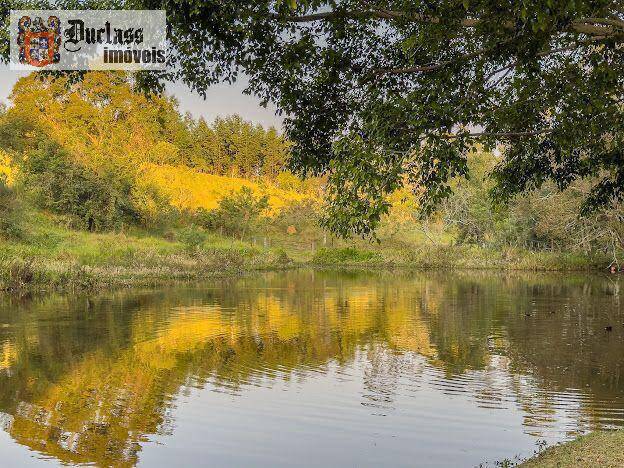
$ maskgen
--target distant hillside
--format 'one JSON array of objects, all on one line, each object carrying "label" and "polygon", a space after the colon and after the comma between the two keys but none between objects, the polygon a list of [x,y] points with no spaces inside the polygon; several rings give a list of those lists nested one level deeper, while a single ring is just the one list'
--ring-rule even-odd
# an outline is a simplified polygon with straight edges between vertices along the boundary
[{"label": "distant hillside", "polygon": [[6,177],[6,178],[9,183],[12,181],[14,174],[14,170],[10,163],[10,160],[8,156],[3,154],[2,150],[0,148],[0,178]]},{"label": "distant hillside", "polygon": [[245,187],[252,189],[257,196],[267,195],[269,199],[270,211],[274,214],[278,212],[285,206],[291,203],[315,198],[313,194],[304,192],[300,190],[285,190],[267,182],[263,181],[256,182],[241,178],[220,176],[211,174],[201,173],[187,167],[179,166],[146,164],[142,172],[145,181],[154,185],[167,197],[176,208],[193,211],[200,207],[209,210],[217,208],[220,200],[226,196]]}]

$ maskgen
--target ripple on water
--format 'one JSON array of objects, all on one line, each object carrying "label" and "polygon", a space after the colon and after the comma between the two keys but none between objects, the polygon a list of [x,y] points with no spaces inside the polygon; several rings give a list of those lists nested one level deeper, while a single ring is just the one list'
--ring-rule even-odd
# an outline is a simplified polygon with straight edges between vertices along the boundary
[{"label": "ripple on water", "polygon": [[[391,460],[397,467],[437,461],[443,466],[463,466],[533,451],[536,440],[559,441],[588,430],[624,427],[624,385],[618,378],[624,371],[624,342],[620,329],[605,335],[605,320],[624,324],[621,307],[600,278],[466,273],[439,275],[432,272],[387,275],[382,272],[346,273],[296,271],[154,292],[127,292],[90,298],[89,312],[85,314],[84,297],[51,297],[27,304],[0,304],[0,426],[12,442],[66,463],[118,464],[191,465],[209,460],[217,465],[266,465],[311,464],[378,466]],[[0,441],[0,457],[7,445]]]}]

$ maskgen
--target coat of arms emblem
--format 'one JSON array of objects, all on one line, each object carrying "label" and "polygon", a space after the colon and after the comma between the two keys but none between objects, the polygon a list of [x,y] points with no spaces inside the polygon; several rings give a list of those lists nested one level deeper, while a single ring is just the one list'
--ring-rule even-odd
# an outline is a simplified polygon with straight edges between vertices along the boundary
[{"label": "coat of arms emblem", "polygon": [[33,21],[29,16],[23,16],[18,23],[18,32],[17,43],[19,47],[19,62],[26,65],[31,65],[37,67],[43,67],[52,63],[58,63],[60,59],[61,29],[59,17],[53,16],[49,16],[46,26],[41,17],[35,17]]}]

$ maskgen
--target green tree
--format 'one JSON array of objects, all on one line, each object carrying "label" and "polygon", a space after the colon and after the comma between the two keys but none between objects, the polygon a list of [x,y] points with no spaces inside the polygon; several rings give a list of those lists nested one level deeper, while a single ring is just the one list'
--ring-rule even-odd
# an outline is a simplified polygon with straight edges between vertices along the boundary
[{"label": "green tree", "polygon": [[26,155],[20,169],[18,182],[38,206],[56,213],[69,215],[77,221],[78,227],[94,231],[119,227],[124,223],[135,223],[140,216],[132,202],[131,193],[133,187],[129,178],[117,172],[104,172],[99,174],[73,161],[64,150],[52,142],[44,141],[37,148]]},{"label": "green tree", "polygon": [[561,190],[577,179],[599,176],[582,204],[586,210],[616,201],[624,197],[624,165],[623,140],[624,14],[621,2],[609,0],[554,1],[391,0],[369,3],[353,0],[250,1],[226,0],[197,3],[181,0],[141,0],[138,6],[167,9],[171,44],[169,79],[180,79],[202,94],[211,83],[234,80],[242,70],[250,77],[248,91],[267,101],[273,101],[284,114],[287,136],[294,142],[292,166],[304,174],[330,173],[328,226],[342,234],[370,234],[388,210],[388,195],[406,182],[422,189],[421,206],[426,213],[451,193],[450,179],[468,174],[467,154],[476,142],[490,148],[502,144],[503,158],[495,172],[494,194],[502,201],[551,179]]},{"label": "green tree", "polygon": [[496,163],[496,159],[491,153],[475,152],[469,158],[470,178],[461,178],[451,185],[454,193],[442,203],[441,210],[442,216],[446,225],[455,228],[459,242],[474,243],[482,243],[491,242],[499,232],[499,223],[505,216],[504,210],[494,205],[488,196],[488,192],[491,187],[491,182],[489,175]]},{"label": "green tree", "polygon": [[217,209],[210,212],[201,212],[197,215],[200,221],[204,226],[219,230],[226,234],[236,236],[243,240],[245,236],[254,231],[258,226],[262,219],[262,215],[269,207],[267,195],[256,197],[251,189],[247,187],[242,187],[239,192],[235,192],[221,200]]},{"label": "green tree", "polygon": [[264,129],[259,125],[255,125],[244,120],[239,115],[233,115],[225,118],[217,118],[211,128],[217,141],[212,145],[216,154],[212,158],[214,169],[217,174],[250,178],[265,176],[274,176],[285,167],[288,156],[289,146],[285,139],[277,133],[274,128]]},{"label": "green tree", "polygon": [[207,236],[205,232],[192,225],[184,228],[179,232],[178,237],[179,241],[185,245],[186,249],[190,251],[194,251],[198,249],[206,240]]},{"label": "green tree", "polygon": [[578,213],[580,207],[592,189],[592,181],[578,181],[573,183],[565,191],[560,191],[551,183],[544,184],[540,189],[515,198],[509,207],[509,224],[512,228],[510,233],[517,243],[524,243],[537,248],[556,248],[569,251],[580,251],[587,252],[602,251],[613,255],[614,260],[618,261],[618,252],[624,250],[624,210],[621,203],[616,204],[610,209],[580,217]]}]

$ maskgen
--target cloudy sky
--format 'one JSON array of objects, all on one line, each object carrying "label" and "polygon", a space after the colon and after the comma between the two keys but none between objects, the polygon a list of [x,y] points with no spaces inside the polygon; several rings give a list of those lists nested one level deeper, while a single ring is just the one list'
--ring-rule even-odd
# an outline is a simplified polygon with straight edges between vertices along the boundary
[{"label": "cloudy sky", "polygon": [[[245,119],[267,126],[274,126],[281,129],[281,118],[275,115],[275,107],[262,108],[255,97],[245,95],[241,92],[245,88],[246,82],[244,79],[233,85],[222,84],[211,87],[208,91],[206,101],[198,95],[193,93],[183,84],[175,83],[168,86],[168,92],[177,98],[182,112],[190,112],[196,117],[202,116],[209,122],[218,116],[224,116],[232,114],[239,114]],[[0,65],[0,102],[6,102],[14,84],[21,76],[25,76],[25,72],[12,71],[5,65]]]}]

